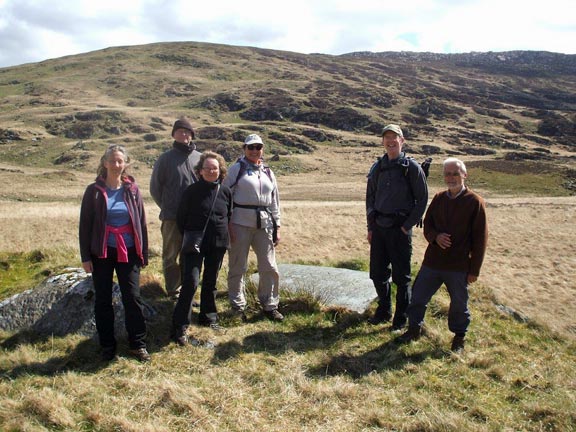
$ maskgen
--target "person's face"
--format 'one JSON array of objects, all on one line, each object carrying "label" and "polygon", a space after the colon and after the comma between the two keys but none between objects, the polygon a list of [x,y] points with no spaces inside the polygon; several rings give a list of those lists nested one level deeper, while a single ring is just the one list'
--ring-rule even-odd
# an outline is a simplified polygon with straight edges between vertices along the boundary
[{"label": "person's face", "polygon": [[113,151],[104,163],[104,167],[106,168],[107,172],[107,176],[112,177],[120,177],[124,170],[126,165],[125,157],[123,153],[118,151]]},{"label": "person's face", "polygon": [[389,159],[396,159],[400,155],[404,141],[404,139],[392,131],[386,131],[383,136],[382,141],[384,147]]},{"label": "person's face", "polygon": [[459,192],[464,184],[465,178],[468,176],[461,171],[456,163],[448,163],[444,168],[444,179],[445,183],[450,191],[455,193]]},{"label": "person's face", "polygon": [[192,133],[190,130],[183,128],[179,128],[174,131],[174,137],[175,141],[184,144],[188,145],[191,142],[192,138]]},{"label": "person's face", "polygon": [[246,159],[255,164],[257,164],[261,158],[263,154],[263,144],[255,143],[254,144],[250,144],[245,146],[244,148],[245,154]]},{"label": "person's face", "polygon": [[202,168],[200,172],[201,175],[204,180],[210,182],[214,182],[218,180],[220,173],[220,169],[219,164],[217,160],[213,158],[208,158],[204,160]]}]

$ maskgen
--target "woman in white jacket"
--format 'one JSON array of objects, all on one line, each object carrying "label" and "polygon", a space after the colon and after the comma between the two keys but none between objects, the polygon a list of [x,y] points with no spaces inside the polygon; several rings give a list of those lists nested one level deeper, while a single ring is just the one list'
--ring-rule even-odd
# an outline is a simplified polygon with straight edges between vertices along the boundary
[{"label": "woman in white jacket", "polygon": [[264,145],[259,135],[251,134],[246,139],[243,146],[245,156],[230,167],[228,175],[223,184],[231,189],[234,203],[230,227],[231,248],[229,254],[228,290],[231,307],[242,319],[246,320],[245,310],[246,304],[244,277],[248,267],[248,255],[251,246],[256,255],[259,276],[258,297],[265,316],[274,321],[282,321],[285,317],[278,311],[279,299],[279,275],[275,257],[275,247],[280,240],[280,216],[279,195],[276,179],[270,168],[264,164],[262,158]]}]

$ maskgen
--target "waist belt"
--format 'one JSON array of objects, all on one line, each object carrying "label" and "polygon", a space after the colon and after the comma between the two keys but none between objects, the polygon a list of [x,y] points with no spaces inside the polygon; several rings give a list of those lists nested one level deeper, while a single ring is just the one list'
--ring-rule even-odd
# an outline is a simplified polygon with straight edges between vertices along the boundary
[{"label": "waist belt", "polygon": [[265,206],[248,205],[244,205],[238,204],[234,202],[233,207],[248,209],[251,209],[256,211],[257,221],[257,228],[260,229],[261,227],[261,218],[260,211],[264,211],[269,214],[272,220],[274,231],[278,230],[277,229],[277,224],[269,208]]}]

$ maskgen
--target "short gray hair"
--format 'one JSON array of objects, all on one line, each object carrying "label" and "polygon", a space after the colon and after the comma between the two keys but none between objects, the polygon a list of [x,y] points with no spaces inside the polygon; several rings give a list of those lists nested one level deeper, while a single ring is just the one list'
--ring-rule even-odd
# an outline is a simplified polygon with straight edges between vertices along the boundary
[{"label": "short gray hair", "polygon": [[465,165],[463,161],[457,158],[453,157],[450,157],[445,160],[444,159],[443,166],[444,168],[449,164],[455,163],[458,167],[461,172],[465,174],[467,174],[467,170]]}]

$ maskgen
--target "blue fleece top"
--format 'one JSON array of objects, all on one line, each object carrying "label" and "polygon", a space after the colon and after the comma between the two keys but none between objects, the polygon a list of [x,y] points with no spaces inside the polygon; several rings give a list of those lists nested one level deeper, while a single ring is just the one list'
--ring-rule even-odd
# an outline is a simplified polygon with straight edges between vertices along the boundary
[{"label": "blue fleece top", "polygon": [[[130,223],[130,217],[124,198],[124,187],[115,190],[107,187],[106,191],[108,199],[107,202],[107,213],[106,224],[115,227],[123,226]],[[134,239],[132,235],[128,234],[122,234],[126,245],[126,247],[134,247]],[[107,240],[107,246],[116,248],[117,246],[115,236],[114,234],[110,234]]]}]

